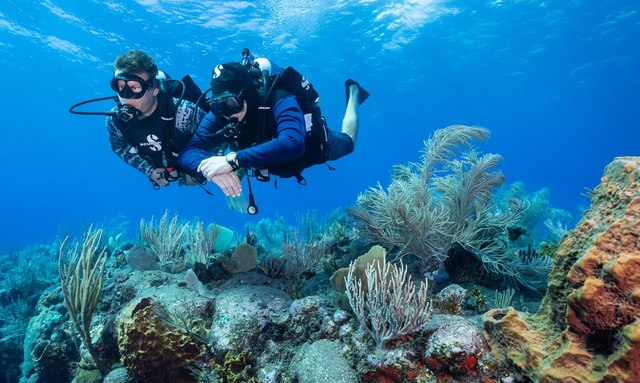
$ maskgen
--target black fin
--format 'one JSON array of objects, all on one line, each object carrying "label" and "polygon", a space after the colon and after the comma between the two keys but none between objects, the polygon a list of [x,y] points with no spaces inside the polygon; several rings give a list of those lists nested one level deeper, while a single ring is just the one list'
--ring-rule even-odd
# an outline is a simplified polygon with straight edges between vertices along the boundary
[{"label": "black fin", "polygon": [[349,89],[351,85],[355,85],[357,86],[359,90],[358,105],[362,104],[368,99],[369,95],[368,91],[361,87],[359,83],[351,79],[347,79],[345,82],[346,94],[346,100],[348,104],[349,96]]}]

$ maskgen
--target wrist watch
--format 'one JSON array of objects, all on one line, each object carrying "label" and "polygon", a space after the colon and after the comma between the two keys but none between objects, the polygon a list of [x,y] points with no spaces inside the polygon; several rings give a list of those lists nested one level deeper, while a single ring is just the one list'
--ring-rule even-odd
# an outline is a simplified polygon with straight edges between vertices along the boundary
[{"label": "wrist watch", "polygon": [[237,171],[240,167],[237,162],[237,153],[232,151],[233,152],[229,152],[225,157],[226,162],[230,165],[233,171]]}]

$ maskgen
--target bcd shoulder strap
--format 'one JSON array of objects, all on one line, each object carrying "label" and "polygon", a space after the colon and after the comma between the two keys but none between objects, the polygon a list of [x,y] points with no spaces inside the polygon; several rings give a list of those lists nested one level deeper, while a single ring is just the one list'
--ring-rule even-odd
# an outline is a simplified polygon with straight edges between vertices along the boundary
[{"label": "bcd shoulder strap", "polygon": [[301,174],[303,170],[314,165],[325,163],[328,155],[328,135],[326,122],[322,116],[318,103],[319,95],[310,82],[293,67],[288,67],[272,80],[267,92],[265,92],[261,107],[259,131],[261,143],[271,139],[277,135],[277,129],[271,108],[282,98],[289,95],[294,95],[305,116],[306,130],[306,139],[305,152],[302,158],[291,162],[270,168],[269,173],[285,178],[295,177],[299,183],[306,183]]}]

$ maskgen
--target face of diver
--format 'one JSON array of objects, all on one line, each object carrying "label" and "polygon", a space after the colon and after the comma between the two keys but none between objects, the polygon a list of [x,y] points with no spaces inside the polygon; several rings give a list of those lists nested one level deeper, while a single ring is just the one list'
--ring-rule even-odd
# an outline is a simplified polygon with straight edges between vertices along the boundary
[{"label": "face of diver", "polygon": [[[111,85],[113,90],[118,93],[119,102],[123,105],[129,105],[139,110],[142,114],[140,119],[146,118],[154,112],[158,103],[157,96],[159,92],[159,88],[152,86],[153,82],[149,81],[150,75],[145,72],[141,72],[135,73],[127,78],[127,74],[120,70],[116,70],[114,74],[114,78]],[[142,79],[143,83],[135,79],[135,77]],[[128,96],[129,98],[123,97]]]},{"label": "face of diver", "polygon": [[244,117],[245,118],[247,111],[247,101],[245,100],[243,100],[243,104],[241,109],[239,112],[232,114],[226,117],[230,120],[235,118],[236,119],[239,121],[243,121]]},{"label": "face of diver", "polygon": [[210,105],[211,111],[214,115],[223,117],[228,120],[235,119],[239,121],[243,120],[246,114],[247,106],[246,100],[243,96],[245,91],[243,90],[235,93],[227,90],[214,95],[210,101]]}]

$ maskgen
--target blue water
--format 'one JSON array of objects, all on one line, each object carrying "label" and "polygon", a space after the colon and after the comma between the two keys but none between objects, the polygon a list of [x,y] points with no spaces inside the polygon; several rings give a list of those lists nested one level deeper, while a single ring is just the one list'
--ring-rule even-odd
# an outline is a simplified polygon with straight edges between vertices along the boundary
[{"label": "blue water", "polygon": [[[321,214],[354,203],[359,193],[378,183],[387,186],[392,165],[418,160],[422,143],[434,130],[453,124],[481,125],[493,131],[491,140],[479,148],[505,156],[500,166],[508,182],[523,181],[531,191],[549,186],[552,205],[575,213],[589,204],[580,194],[598,184],[604,168],[615,156],[639,154],[640,135],[640,1],[521,1],[372,1],[189,1],[5,0],[0,3],[0,67],[2,74],[2,124],[0,131],[1,194],[0,251],[7,251],[35,243],[50,243],[59,232],[80,231],[84,225],[123,213],[130,221],[129,234],[133,236],[140,218],[160,217],[167,208],[186,219],[197,217],[241,230],[245,223],[282,215],[292,221],[293,213],[316,208]],[[333,129],[339,129],[344,109],[344,80],[351,76],[373,94],[361,109],[359,139],[355,153],[334,163],[335,172],[319,166],[305,173],[309,185],[300,187],[291,180],[281,180],[276,191],[272,183],[253,185],[260,211],[256,218],[230,211],[218,189],[212,198],[197,188],[171,187],[155,192],[148,181],[110,151],[103,117],[69,115],[68,109],[73,103],[110,94],[111,65],[116,56],[130,48],[144,49],[156,59],[161,69],[177,77],[189,72],[204,89],[214,64],[239,59],[243,47],[303,72],[320,92],[323,111]]]}]

